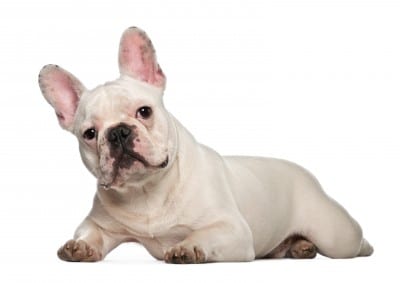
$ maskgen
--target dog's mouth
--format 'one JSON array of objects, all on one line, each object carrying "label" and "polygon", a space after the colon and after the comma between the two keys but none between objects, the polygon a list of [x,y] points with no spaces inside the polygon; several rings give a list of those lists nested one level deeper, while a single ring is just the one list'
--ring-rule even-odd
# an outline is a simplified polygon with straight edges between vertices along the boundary
[{"label": "dog's mouth", "polygon": [[[124,185],[124,183],[121,183],[119,179],[121,170],[127,170],[131,169],[135,162],[142,164],[143,168],[149,169],[154,172],[167,167],[169,163],[169,159],[168,154],[162,163],[154,165],[148,161],[140,154],[136,152],[124,149],[120,156],[115,160],[113,164],[112,175],[111,181],[107,182],[99,182],[98,187],[106,190],[110,189],[114,187],[119,187]],[[135,174],[135,172],[132,173]]]},{"label": "dog's mouth", "polygon": [[[160,169],[165,168],[168,164],[169,160],[168,155],[166,157],[163,162],[157,165],[151,165],[143,156],[136,152],[128,150],[125,149],[122,155],[122,161],[124,157],[124,155],[133,160],[133,162],[136,161],[142,163],[145,167],[153,169]],[[120,168],[123,168],[121,165]]]},{"label": "dog's mouth", "polygon": [[142,163],[144,167],[149,167],[150,165],[149,163],[143,156],[136,152],[128,150],[125,147],[118,161],[117,162],[117,167],[122,168],[128,168],[136,161]]}]

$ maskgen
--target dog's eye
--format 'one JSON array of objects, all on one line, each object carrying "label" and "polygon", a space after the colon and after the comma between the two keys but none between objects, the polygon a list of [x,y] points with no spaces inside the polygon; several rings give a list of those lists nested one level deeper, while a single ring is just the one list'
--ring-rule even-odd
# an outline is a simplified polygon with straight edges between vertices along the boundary
[{"label": "dog's eye", "polygon": [[137,110],[136,116],[137,118],[148,119],[151,117],[152,113],[152,109],[150,107],[146,106],[142,107]]},{"label": "dog's eye", "polygon": [[90,128],[86,130],[83,134],[83,138],[87,140],[91,140],[95,138],[97,134],[97,133],[95,129],[96,128]]}]

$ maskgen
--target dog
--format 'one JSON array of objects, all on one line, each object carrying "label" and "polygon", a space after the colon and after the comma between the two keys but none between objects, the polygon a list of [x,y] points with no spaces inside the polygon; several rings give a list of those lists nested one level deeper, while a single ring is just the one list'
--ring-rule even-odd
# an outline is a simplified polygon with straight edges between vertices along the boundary
[{"label": "dog", "polygon": [[56,65],[45,65],[39,73],[39,85],[45,99],[54,108],[60,125],[78,138],[81,157],[86,167],[97,179],[97,189],[91,211],[77,229],[72,240],[67,241],[58,251],[58,256],[61,260],[76,262],[93,262],[102,260],[113,249],[125,242],[140,242],[155,259],[171,263],[182,264],[233,261],[249,261],[262,258],[313,258],[319,253],[331,258],[349,258],[372,255],[374,249],[363,237],[362,229],[343,207],[325,194],[315,177],[305,169],[288,161],[270,158],[229,156],[223,157],[210,148],[198,143],[194,138],[164,107],[163,100],[166,78],[157,61],[155,50],[147,34],[138,28],[130,27],[121,36],[118,56],[120,73],[120,78],[89,90],[72,74]]}]

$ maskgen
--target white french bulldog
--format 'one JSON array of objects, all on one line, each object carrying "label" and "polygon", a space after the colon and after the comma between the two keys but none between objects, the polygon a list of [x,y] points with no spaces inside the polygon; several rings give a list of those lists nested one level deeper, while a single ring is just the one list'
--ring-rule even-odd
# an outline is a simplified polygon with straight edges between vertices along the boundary
[{"label": "white french bulldog", "polygon": [[98,187],[91,212],[77,229],[74,238],[59,249],[58,256],[65,261],[99,261],[121,243],[131,241],[140,242],[156,258],[169,263],[195,263],[229,261],[249,261],[259,258],[313,258],[318,253],[333,258],[347,258],[372,255],[373,247],[364,239],[360,226],[340,205],[325,194],[317,180],[307,171],[295,164],[283,160],[255,157],[223,157],[211,149],[198,143],[192,136],[164,107],[162,100],[166,79],[156,60],[155,50],[146,34],[134,26],[124,32],[121,39],[119,53],[120,78],[88,91],[72,74],[55,65],[47,65],[40,71],[39,82],[42,93],[55,110],[61,127],[73,133],[78,138],[82,159],[87,168],[98,180]]}]

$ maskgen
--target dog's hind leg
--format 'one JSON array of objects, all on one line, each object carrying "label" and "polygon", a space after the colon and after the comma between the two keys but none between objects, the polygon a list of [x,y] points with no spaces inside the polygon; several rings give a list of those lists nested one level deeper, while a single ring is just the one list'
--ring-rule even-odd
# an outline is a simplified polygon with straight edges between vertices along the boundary
[{"label": "dog's hind leg", "polygon": [[332,199],[326,196],[324,196],[310,202],[313,204],[304,209],[302,219],[298,219],[298,223],[305,223],[302,230],[306,231],[305,235],[310,240],[318,247],[318,252],[326,256],[333,258],[350,258],[360,256],[368,256],[372,254],[373,249],[363,237],[362,230],[360,226],[348,213],[342,206]]}]

